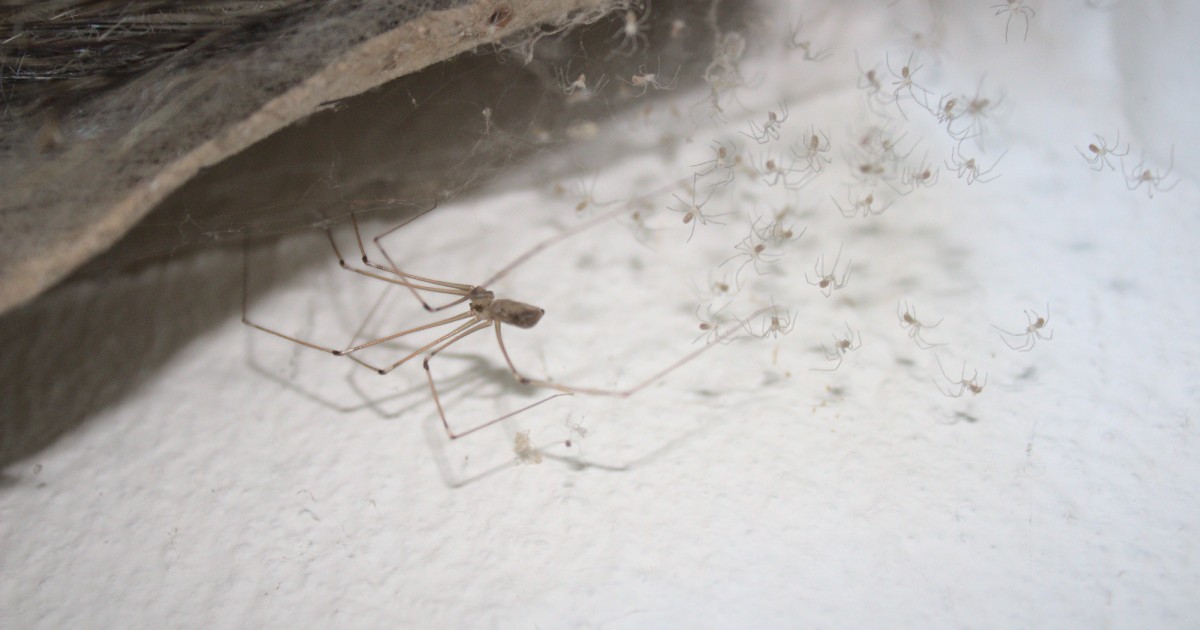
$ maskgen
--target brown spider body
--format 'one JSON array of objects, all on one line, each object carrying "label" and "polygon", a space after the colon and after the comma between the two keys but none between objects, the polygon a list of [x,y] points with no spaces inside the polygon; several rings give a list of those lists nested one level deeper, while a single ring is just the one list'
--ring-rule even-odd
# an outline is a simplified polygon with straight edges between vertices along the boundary
[{"label": "brown spider body", "polygon": [[524,329],[532,328],[537,324],[545,313],[544,309],[518,301],[502,298],[498,299],[494,297],[494,293],[476,286],[469,295],[471,311],[479,321],[487,321],[507,324]]}]

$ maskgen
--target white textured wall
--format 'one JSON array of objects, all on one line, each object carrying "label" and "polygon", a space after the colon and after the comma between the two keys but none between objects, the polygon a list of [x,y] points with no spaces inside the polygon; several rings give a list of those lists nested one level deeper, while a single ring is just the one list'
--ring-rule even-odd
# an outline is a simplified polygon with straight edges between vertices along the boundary
[{"label": "white textured wall", "polygon": [[[1181,3],[1157,29],[1138,28],[1160,3],[1129,3],[1108,14],[1030,1],[1038,10],[1027,41],[1003,42],[1003,22],[984,4],[948,8],[945,58],[929,78],[970,89],[982,72],[1007,91],[1007,108],[992,128],[995,145],[1009,148],[994,182],[968,187],[945,171],[933,192],[900,199],[884,216],[847,221],[827,197],[842,188],[834,177],[801,194],[808,231],[768,277],[745,288],[746,305],[777,303],[795,309],[798,325],[787,338],[723,345],[632,399],[563,398],[462,441],[445,439],[416,365],[385,378],[249,330],[238,321],[241,256],[221,253],[106,284],[68,286],[12,319],[0,374],[27,387],[19,421],[52,423],[60,412],[86,418],[52,445],[6,467],[0,480],[0,627],[343,627],[1196,627],[1198,610],[1199,338],[1192,331],[1200,293],[1200,192],[1180,149],[1196,135],[1190,104],[1168,98],[1191,71],[1180,50],[1161,97],[1136,67],[1158,66],[1154,46],[1181,41],[1197,13]],[[618,224],[582,234],[496,288],[548,308],[540,327],[506,337],[529,370],[596,385],[627,383],[694,347],[694,287],[728,253],[738,220],[685,244],[686,228],[664,213],[644,246]],[[768,56],[747,69],[766,78],[728,110],[733,133],[786,97],[795,133],[812,123],[841,138],[856,101],[853,52],[901,51],[890,17],[834,8],[812,32],[837,47],[820,65]],[[491,193],[486,200],[441,208],[426,231],[406,230],[406,256],[450,278],[479,279],[530,241],[573,223],[576,199],[555,197],[548,187]],[[301,236],[255,255],[255,272],[296,264],[304,269],[253,300],[253,316],[333,339],[352,331],[376,289],[343,279],[320,239]],[[1176,142],[1181,184],[1153,199],[1126,190],[1119,173],[1092,173],[1074,149],[1117,129],[1137,147]],[[459,422],[522,404],[486,336],[443,365]],[[690,173],[715,133],[701,110],[695,139],[677,152],[648,152],[596,173],[596,197],[609,200],[639,194]],[[803,281],[815,257],[842,242],[856,259],[852,283],[828,300]],[[1023,354],[1007,349],[989,325],[1020,326],[1023,310],[1050,302],[1054,338]],[[935,352],[951,371],[965,359],[989,375],[982,395],[951,400],[937,392]],[[946,321],[928,337],[950,344],[933,352],[916,349],[897,324],[894,306],[901,298]],[[862,333],[863,346],[835,372],[811,371],[826,365],[817,346],[847,322]],[[525,429],[544,451],[541,464],[515,465],[513,439]],[[775,192],[748,184],[723,208],[746,212]],[[654,123],[614,120],[611,133],[633,133],[656,145]],[[913,115],[912,135],[937,152],[936,125]],[[588,429],[567,449],[568,421]],[[685,111],[704,95],[678,94]]]}]

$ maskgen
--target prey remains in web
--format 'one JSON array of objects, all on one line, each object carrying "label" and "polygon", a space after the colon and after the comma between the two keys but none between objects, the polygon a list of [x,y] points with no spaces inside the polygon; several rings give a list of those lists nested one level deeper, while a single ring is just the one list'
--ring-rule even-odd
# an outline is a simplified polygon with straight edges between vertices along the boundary
[{"label": "prey remains in web", "polygon": [[[577,394],[625,398],[631,396],[687,364],[711,348],[725,343],[742,331],[738,327],[710,338],[707,344],[686,354],[627,388],[619,389],[566,384],[526,375],[513,361],[506,346],[503,332],[506,326],[524,329],[534,328],[546,313],[540,306],[499,296],[488,288],[548,248],[630,210],[630,203],[621,208],[604,213],[536,244],[479,284],[446,281],[403,271],[380,240],[432,211],[432,207],[374,237],[372,241],[384,260],[373,260],[367,253],[356,215],[350,214],[362,267],[351,264],[341,252],[329,227],[324,230],[341,269],[376,280],[405,287],[428,313],[440,313],[460,310],[456,314],[359,343],[356,336],[344,348],[322,345],[250,320],[247,315],[249,273],[244,255],[242,321],[245,325],[296,344],[351,360],[383,376],[421,355],[431,397],[449,439],[458,439],[529,410],[555,398]],[[486,330],[493,331],[499,352],[512,376],[521,385],[558,392],[531,404],[463,430],[456,430],[449,421],[439,394],[431,363],[438,354],[467,337]],[[417,333],[450,326],[454,328],[388,364],[376,364],[360,358],[360,351]]]}]

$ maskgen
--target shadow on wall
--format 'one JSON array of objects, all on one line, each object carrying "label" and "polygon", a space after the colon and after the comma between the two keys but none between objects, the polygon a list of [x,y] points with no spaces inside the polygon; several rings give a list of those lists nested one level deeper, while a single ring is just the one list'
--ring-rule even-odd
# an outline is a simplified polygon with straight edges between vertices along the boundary
[{"label": "shadow on wall", "polygon": [[[679,90],[699,80],[711,49],[711,34],[696,28],[692,40],[670,38],[673,22],[683,14],[691,24],[702,24],[704,6],[657,1],[646,47],[636,55],[605,55],[625,18],[619,14],[560,39],[543,38],[532,63],[525,65],[503,52],[465,55],[338,104],[273,136],[205,172],[177,191],[127,236],[56,289],[0,319],[0,468],[31,456],[127,395],[189,342],[240,314],[241,264],[227,266],[235,257],[203,254],[205,249],[239,247],[244,237],[263,239],[337,222],[353,210],[364,211],[361,201],[385,199],[365,208],[394,214],[427,206],[432,197],[458,198],[539,153],[579,146],[568,130],[586,121],[604,122],[621,109],[644,107],[661,93],[614,92],[614,97],[581,103],[564,93],[562,83],[578,72],[594,77],[609,67],[608,84],[617,90],[651,58],[655,67],[679,67]],[[740,24],[750,3],[723,3],[721,23]],[[598,141],[587,143],[591,158],[601,160],[625,149]],[[327,259],[303,260],[271,281],[281,282]],[[572,165],[555,177],[570,178],[586,165]]]},{"label": "shadow on wall", "polygon": [[185,264],[170,265],[133,276],[102,282],[79,282],[56,290],[0,319],[0,347],[5,348],[0,370],[0,468],[35,454],[103,409],[120,400],[194,338],[240,314],[240,265],[235,269],[217,267],[217,260],[237,260],[229,256],[204,256]]}]

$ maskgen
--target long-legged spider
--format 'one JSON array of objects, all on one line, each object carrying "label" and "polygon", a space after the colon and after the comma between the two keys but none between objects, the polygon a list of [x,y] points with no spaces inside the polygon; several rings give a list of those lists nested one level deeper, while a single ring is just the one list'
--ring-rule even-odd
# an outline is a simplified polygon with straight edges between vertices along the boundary
[{"label": "long-legged spider", "polygon": [[798,190],[806,186],[817,176],[817,172],[806,168],[797,168],[796,164],[797,160],[792,160],[785,165],[782,158],[776,159],[768,152],[760,155],[759,161],[752,161],[751,165],[767,186],[774,186],[782,182],[784,188],[791,190]]},{"label": "long-legged spider", "polygon": [[754,330],[749,320],[742,322],[743,327],[748,334],[764,339],[768,337],[776,338],[780,335],[787,335],[796,325],[796,311],[789,311],[780,309],[772,303],[771,307],[762,314],[763,323],[760,330]]},{"label": "long-legged spider", "polygon": [[767,120],[761,125],[751,120],[749,124],[752,133],[739,132],[761,144],[765,144],[772,140],[778,140],[780,137],[780,130],[781,126],[788,118],[789,114],[788,107],[786,102],[780,102],[780,113],[773,111],[767,111]]},{"label": "long-legged spider", "polygon": [[735,168],[741,161],[738,146],[734,142],[724,143],[715,140],[712,144],[714,149],[714,158],[692,165],[693,168],[700,168],[694,173],[698,177],[705,177],[716,172],[724,172],[719,182],[709,185],[715,187],[725,185],[734,180]]},{"label": "long-legged spider", "polygon": [[907,301],[903,302],[904,310],[900,309],[901,303],[897,303],[897,315],[902,328],[908,329],[908,336],[913,339],[918,348],[923,349],[928,349],[939,346],[946,345],[944,344],[932,343],[924,339],[921,335],[923,330],[935,328],[944,320],[940,319],[934,324],[930,325],[924,324],[917,319],[915,307],[911,307]]},{"label": "long-legged spider", "polygon": [[827,156],[831,148],[831,144],[829,138],[824,131],[820,131],[810,128],[810,133],[798,143],[790,147],[794,156],[805,163],[808,170],[815,172],[821,171],[824,166],[831,163],[831,158]]},{"label": "long-legged spider", "polygon": [[1005,32],[1005,41],[1008,43],[1009,31],[1013,18],[1020,15],[1025,19],[1025,32],[1022,40],[1027,39],[1030,23],[1030,19],[1035,15],[1035,11],[1031,8],[1024,5],[1024,0],[1006,0],[1005,4],[997,4],[992,7],[995,11],[995,15],[998,16],[1008,13]]},{"label": "long-legged spider", "polygon": [[754,271],[759,275],[763,275],[768,272],[760,268],[760,264],[769,265],[776,262],[784,256],[783,252],[775,251],[769,247],[768,243],[757,233],[757,221],[751,227],[751,233],[735,246],[737,253],[722,262],[720,268],[736,260],[743,260],[734,273],[734,283],[737,288],[741,289],[740,275],[747,266],[753,266]]},{"label": "long-legged spider", "polygon": [[729,303],[714,311],[710,302],[705,308],[706,314],[702,315],[700,311],[704,305],[698,305],[696,309],[696,316],[699,320],[698,329],[702,332],[694,339],[693,343],[702,339],[706,339],[706,343],[726,343],[733,341],[733,337],[727,334],[729,325],[733,323],[736,319],[723,314]]},{"label": "long-legged spider", "polygon": [[773,245],[780,245],[784,243],[797,240],[807,232],[807,226],[797,233],[792,226],[787,225],[783,222],[789,209],[785,209],[774,215],[772,219],[761,227],[757,227],[760,219],[756,219],[752,224],[752,232],[763,242]]},{"label": "long-legged spider", "polygon": [[[1001,105],[1006,95],[1002,92],[992,98],[983,94],[983,86],[986,79],[986,74],[980,80],[974,96],[963,95],[958,98],[943,99],[939,104],[937,114],[940,122],[945,122],[948,134],[953,138],[960,141],[970,138],[977,138],[987,131],[987,118]],[[955,126],[958,121],[966,121],[965,126]]]},{"label": "long-legged spider", "polygon": [[864,91],[868,107],[873,113],[884,115],[876,106],[882,108],[892,104],[888,99],[888,95],[884,88],[880,71],[877,64],[869,69],[864,69],[862,65],[857,51],[855,51],[855,62],[859,73],[856,83],[857,88]]},{"label": "long-legged spider", "polygon": [[[1047,303],[1045,318],[1031,310],[1024,310],[1028,321],[1026,329],[1022,332],[1016,333],[1008,331],[994,325],[993,328],[1002,333],[1001,338],[1011,349],[1023,352],[1032,350],[1038,339],[1049,340],[1053,338],[1053,330],[1049,330],[1048,334],[1043,334],[1044,327],[1048,324],[1050,317],[1050,309]],[[1015,345],[1009,341],[1008,337],[1022,340]]]},{"label": "long-legged spider", "polygon": [[670,80],[664,83],[662,80],[661,69],[661,60],[658,67],[653,73],[646,70],[645,66],[639,67],[638,72],[632,75],[628,81],[621,80],[634,88],[642,88],[636,95],[638,97],[642,96],[650,89],[671,91],[670,90],[674,89],[680,68],[677,68],[675,73]]},{"label": "long-legged spider", "polygon": [[907,195],[920,188],[929,188],[937,184],[940,178],[940,167],[931,166],[926,157],[919,165],[905,169],[901,174],[900,181],[902,188],[897,187],[889,182],[889,186],[900,195]]},{"label": "long-legged spider", "polygon": [[[894,79],[891,84],[895,87],[892,94],[892,100],[903,117],[907,120],[907,115],[900,105],[902,92],[906,92],[911,99],[924,109],[928,109],[928,102],[929,90],[917,85],[914,81],[916,73],[924,66],[914,64],[915,52],[910,54],[909,58],[899,71],[894,70],[890,64],[890,59],[885,56],[885,63]],[[917,94],[918,89],[922,94],[922,98],[918,99]]]},{"label": "long-legged spider", "polygon": [[1168,178],[1173,171],[1174,157],[1173,158],[1174,148],[1172,145],[1168,167],[1165,171],[1146,168],[1144,158],[1134,167],[1125,172],[1126,183],[1129,190],[1134,191],[1143,184],[1147,185],[1148,196],[1153,199],[1155,190],[1162,192],[1171,190],[1179,183],[1179,179],[1168,185],[1163,184],[1164,180]]},{"label": "long-legged spider", "polygon": [[876,199],[873,193],[869,193],[865,196],[861,198],[855,199],[852,193],[848,192],[849,200],[849,207],[844,207],[838,202],[836,198],[832,197],[835,205],[844,218],[853,218],[859,215],[860,211],[863,218],[873,215],[880,215],[892,206],[892,202],[885,202],[877,206],[875,205]]},{"label": "long-legged spider", "polygon": [[963,155],[960,150],[961,144],[952,148],[951,158],[947,159],[946,166],[955,172],[960,179],[965,178],[968,185],[975,183],[976,181],[986,183],[994,180],[1000,176],[999,174],[989,177],[988,176],[995,168],[1007,152],[1002,153],[988,168],[982,168],[974,157],[969,158]]},{"label": "long-legged spider", "polygon": [[647,46],[649,41],[646,32],[648,28],[648,22],[650,15],[650,1],[646,0],[640,17],[633,8],[633,3],[628,4],[623,16],[623,26],[610,38],[621,42],[610,52],[609,57],[616,55],[629,56],[634,54],[643,46]]},{"label": "long-legged spider", "polygon": [[832,335],[835,342],[831,348],[822,343],[821,347],[825,355],[827,361],[836,361],[836,365],[831,368],[811,368],[816,371],[836,371],[842,363],[846,354],[851,351],[859,349],[862,345],[860,333],[851,329],[847,321],[846,325],[847,335],[839,338],[836,334]]},{"label": "long-legged spider", "polygon": [[790,27],[788,36],[785,40],[785,47],[790,50],[799,50],[803,51],[803,59],[807,61],[819,62],[827,58],[832,54],[829,48],[825,48],[817,51],[813,51],[813,44],[811,40],[803,40],[800,35],[804,28],[804,23],[803,19],[799,19]]},{"label": "long-legged spider", "polygon": [[558,74],[559,89],[567,98],[567,103],[575,103],[588,101],[595,95],[601,92],[608,82],[606,76],[602,75],[593,85],[589,85],[585,74],[581,73],[573,81],[569,81],[567,73],[570,71],[569,67],[565,70],[559,69]]},{"label": "long-legged spider", "polygon": [[[712,339],[710,343],[687,354],[630,387],[615,389],[567,385],[546,379],[527,376],[516,367],[507,350],[502,333],[502,324],[527,329],[535,327],[546,312],[541,308],[527,303],[498,297],[487,287],[495,283],[548,247],[580,233],[627,210],[623,208],[608,212],[542,241],[514,259],[482,283],[475,285],[443,281],[401,271],[387,251],[379,246],[387,265],[371,260],[365,249],[355,214],[350,215],[363,268],[351,266],[342,255],[330,229],[326,227],[326,235],[341,268],[354,273],[409,289],[427,311],[436,312],[465,304],[465,312],[432,322],[342,348],[326,346],[281,332],[250,320],[247,315],[249,272],[244,258],[243,272],[242,321],[245,325],[299,345],[349,359],[381,374],[386,374],[424,353],[423,365],[431,395],[444,428],[451,440],[463,437],[561,396],[580,394],[625,398],[632,395],[668,375],[719,343],[723,343],[742,329],[736,326]],[[455,431],[448,422],[430,366],[435,356],[473,333],[493,329],[500,352],[514,379],[520,384],[557,391],[557,393],[463,431]],[[452,324],[459,325],[388,365],[376,365],[359,358],[357,352],[415,333],[434,329]],[[430,305],[421,293],[454,296],[450,302],[437,306]],[[377,247],[380,239],[429,212],[430,208],[374,238]]]},{"label": "long-legged spider", "polygon": [[840,245],[834,262],[828,274],[825,272],[824,255],[819,255],[814,266],[814,272],[817,277],[817,281],[811,280],[806,271],[805,278],[808,283],[819,288],[823,295],[830,297],[833,291],[844,288],[848,282],[852,271],[852,261],[848,261],[840,280],[837,277],[837,269],[842,251],[842,246]]},{"label": "long-legged spider", "polygon": [[1115,172],[1116,168],[1109,159],[1110,156],[1121,157],[1127,156],[1131,146],[1127,142],[1124,152],[1120,152],[1120,138],[1118,129],[1115,143],[1110,147],[1105,138],[1097,134],[1093,134],[1098,142],[1091,143],[1086,147],[1087,153],[1082,150],[1076,149],[1096,172],[1101,172],[1106,165]]},{"label": "long-legged spider", "polygon": [[714,220],[718,217],[727,216],[732,213],[705,214],[702,207],[711,199],[713,192],[711,186],[708,194],[702,202],[696,203],[696,193],[698,176],[694,175],[691,190],[691,203],[686,202],[677,195],[673,195],[676,201],[683,207],[679,208],[668,206],[669,210],[683,215],[682,224],[692,224],[688,239],[689,243],[694,236],[697,225],[706,225],[710,223],[724,226],[723,222]]},{"label": "long-legged spider", "polygon": [[[960,376],[958,380],[954,380],[946,374],[939,359],[935,353],[935,360],[942,375],[950,386],[944,387],[935,380],[933,381],[936,387],[947,397],[956,398],[960,397],[965,393],[969,391],[972,395],[979,395],[983,390],[987,382],[987,375],[985,372],[984,381],[981,385],[978,381],[978,371],[974,369],[972,378],[967,379],[965,375],[966,367],[965,361]],[[957,390],[953,389],[957,386]]]}]

